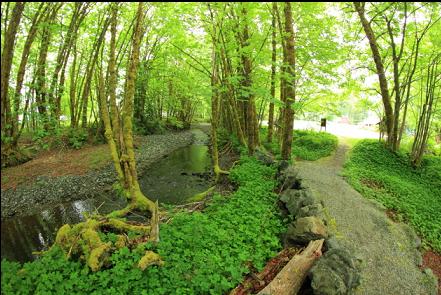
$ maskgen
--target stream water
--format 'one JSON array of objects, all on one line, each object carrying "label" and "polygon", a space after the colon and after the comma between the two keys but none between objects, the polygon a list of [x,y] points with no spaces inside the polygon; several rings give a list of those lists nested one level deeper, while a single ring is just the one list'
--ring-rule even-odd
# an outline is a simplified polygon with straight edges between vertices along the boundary
[{"label": "stream water", "polygon": [[[26,216],[18,216],[1,221],[1,257],[10,260],[24,262],[33,260],[37,257],[32,252],[47,249],[54,241],[57,230],[64,224],[73,224],[84,220],[83,213],[97,211],[103,215],[125,205],[125,201],[109,193],[100,195],[90,199],[82,200],[59,204],[45,208],[38,213]],[[194,141],[191,145],[178,149],[151,165],[148,169],[139,179],[141,189],[146,196],[161,203],[176,204],[185,203],[187,199],[195,194],[206,190],[211,184],[210,175],[211,161],[207,145],[208,137],[204,132],[198,129],[193,129]]]}]

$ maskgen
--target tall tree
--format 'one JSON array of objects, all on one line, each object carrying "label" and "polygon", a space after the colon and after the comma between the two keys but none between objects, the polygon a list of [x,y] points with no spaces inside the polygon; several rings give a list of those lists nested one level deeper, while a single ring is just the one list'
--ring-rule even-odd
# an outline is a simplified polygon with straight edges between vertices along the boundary
[{"label": "tall tree", "polygon": [[39,113],[43,122],[43,125],[46,130],[49,128],[48,115],[47,111],[48,103],[48,89],[46,81],[47,57],[48,56],[49,48],[53,35],[53,30],[51,26],[53,25],[56,19],[58,11],[62,7],[63,3],[55,3],[51,5],[51,12],[47,16],[44,21],[44,26],[41,35],[41,40],[38,59],[37,65],[36,76],[36,86],[35,84],[36,100],[37,104]]},{"label": "tall tree", "polygon": [[271,101],[269,105],[268,123],[268,127],[267,142],[272,142],[273,133],[274,127],[274,108],[275,92],[276,80],[275,82],[276,70],[276,17],[277,5],[274,1],[272,8],[272,41],[271,70]]},{"label": "tall tree", "polygon": [[[98,82],[100,106],[101,115],[105,126],[105,135],[107,139],[118,178],[124,196],[128,199],[129,203],[125,208],[111,212],[106,216],[89,216],[85,221],[74,226],[65,225],[59,229],[56,238],[56,243],[66,252],[68,257],[73,253],[79,254],[85,259],[88,266],[94,271],[99,270],[108,258],[108,254],[112,249],[112,243],[102,241],[98,232],[104,228],[115,231],[118,235],[120,242],[113,245],[114,249],[124,247],[126,239],[120,234],[132,231],[142,234],[144,240],[159,241],[159,234],[157,205],[146,197],[140,190],[136,169],[132,130],[134,91],[135,93],[135,82],[139,60],[140,45],[143,32],[144,4],[140,2],[136,11],[136,19],[134,27],[131,50],[128,61],[126,80],[126,85],[123,97],[123,104],[121,112],[122,123],[120,132],[122,139],[119,148],[115,142],[112,121],[109,114],[105,84],[102,66],[97,65],[98,71],[94,72]],[[133,224],[120,219],[135,210],[142,212],[151,211],[151,226]],[[160,264],[160,256],[148,250],[145,256],[140,260],[138,266],[142,269],[151,264]],[[118,7],[117,3],[111,3],[112,40],[115,40]],[[110,61],[115,55],[111,52]],[[110,88],[111,92],[115,90],[114,86]],[[115,71],[108,75],[116,75]],[[111,99],[116,96],[112,94]],[[76,241],[81,238],[81,242]]]},{"label": "tall tree", "polygon": [[367,19],[365,15],[365,2],[353,2],[354,7],[358,14],[365,33],[369,41],[369,43],[372,53],[373,60],[374,60],[379,81],[382,100],[384,108],[385,116],[385,122],[387,135],[387,142],[389,147],[393,149],[394,144],[393,140],[395,136],[394,135],[394,117],[392,105],[388,87],[383,60],[380,54],[379,47],[377,43],[377,39],[372,29],[371,24]]},{"label": "tall tree", "polygon": [[284,92],[286,96],[286,100],[284,109],[282,142],[281,143],[281,152],[282,158],[286,160],[290,158],[291,153],[293,130],[294,112],[292,108],[295,101],[296,94],[295,85],[295,69],[296,65],[295,54],[295,39],[293,27],[293,21],[291,7],[291,3],[286,1],[284,6],[285,26],[285,38],[286,49],[284,53],[287,64],[286,67],[286,73],[289,79],[286,79],[285,84]]},{"label": "tall tree", "polygon": [[93,75],[97,61],[101,47],[104,41],[105,35],[105,31],[106,33],[109,23],[110,19],[111,18],[107,17],[102,20],[102,30],[98,34],[94,44],[93,49],[89,58],[88,66],[86,71],[85,80],[82,93],[81,100],[82,106],[80,110],[82,115],[81,116],[81,127],[86,129],[87,125],[87,119],[89,100],[90,91],[91,87],[91,83]]},{"label": "tall tree", "polygon": [[432,123],[433,115],[441,96],[441,71],[440,67],[441,63],[441,54],[433,54],[429,60],[426,72],[424,76],[425,87],[420,89],[422,101],[422,104],[417,126],[414,140],[411,152],[411,161],[414,166],[420,166],[427,147],[427,143],[430,133],[430,127]]},{"label": "tall tree", "polygon": [[212,153],[213,169],[216,181],[218,181],[221,174],[225,174],[228,172],[221,170],[219,163],[219,159],[218,142],[217,133],[220,111],[219,88],[220,88],[219,79],[219,66],[218,39],[219,34],[217,22],[217,16],[212,8],[210,4],[208,4],[208,8],[210,15],[212,26],[211,31],[212,47],[211,64],[212,62],[211,71],[211,130]]},{"label": "tall tree", "polygon": [[10,124],[11,114],[10,108],[9,87],[9,82],[14,52],[15,40],[25,4],[24,2],[17,2],[14,7],[12,13],[6,32],[4,36],[4,42],[1,57],[1,123],[2,141],[5,134],[6,126]]},{"label": "tall tree", "polygon": [[[39,25],[45,16],[50,7],[50,5],[46,3],[41,3],[38,8],[32,19],[32,23],[24,45],[19,66],[17,73],[14,102],[13,116],[10,136],[12,136],[12,144],[14,149],[18,148],[17,147],[18,139],[20,135],[20,131],[18,129],[18,122],[19,110],[21,99],[22,94],[21,93],[23,85],[26,68],[28,61],[32,45],[37,35]],[[26,119],[26,115],[27,107],[22,114],[24,114],[23,119],[24,121]]]}]

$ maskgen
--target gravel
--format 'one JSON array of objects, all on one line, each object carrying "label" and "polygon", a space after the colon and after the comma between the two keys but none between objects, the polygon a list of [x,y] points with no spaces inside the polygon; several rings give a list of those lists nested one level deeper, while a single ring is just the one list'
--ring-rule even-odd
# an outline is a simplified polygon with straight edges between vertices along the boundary
[{"label": "gravel", "polygon": [[307,186],[313,191],[315,198],[323,202],[327,211],[328,219],[328,228],[343,246],[351,251],[357,258],[361,259],[361,285],[356,289],[355,294],[400,294],[404,295],[423,294],[437,294],[436,280],[430,271],[421,271],[418,266],[422,263],[421,254],[417,248],[420,243],[418,238],[410,227],[402,223],[395,223],[388,218],[382,205],[374,201],[366,199],[351,187],[339,174],[344,161],[347,147],[340,146],[334,155],[314,162],[303,161],[295,163],[300,175],[303,180],[302,184]]},{"label": "gravel", "polygon": [[[35,182],[30,185],[24,184],[18,186],[15,190],[11,189],[1,192],[1,219],[14,216],[27,215],[40,210],[42,207],[61,202],[84,199],[92,197],[111,189],[111,185],[116,181],[116,174],[112,163],[110,163],[100,170],[92,170],[83,175],[71,175],[56,177],[52,177],[42,176],[37,178]],[[194,135],[193,131],[185,131],[181,132],[172,132],[160,135],[153,135],[143,136],[140,141],[136,150],[137,170],[140,176],[146,171],[150,164],[158,160],[173,151],[181,147],[188,145],[192,142]]]}]

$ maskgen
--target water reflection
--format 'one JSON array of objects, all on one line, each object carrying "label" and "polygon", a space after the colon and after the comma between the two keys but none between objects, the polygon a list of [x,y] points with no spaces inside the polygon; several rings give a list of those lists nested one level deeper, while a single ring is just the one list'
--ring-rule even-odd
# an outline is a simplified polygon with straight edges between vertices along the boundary
[{"label": "water reflection", "polygon": [[23,262],[35,259],[37,257],[31,253],[34,251],[41,251],[47,249],[54,241],[56,232],[60,226],[67,223],[72,224],[77,223],[84,220],[83,212],[91,212],[100,206],[99,212],[104,214],[110,212],[115,209],[123,207],[125,202],[115,197],[103,196],[99,196],[93,199],[81,200],[68,203],[59,204],[51,208],[48,208],[36,214],[7,219],[1,222],[1,258]]},{"label": "water reflection", "polygon": [[140,182],[141,190],[150,198],[154,200],[159,200],[159,202],[173,204],[180,204],[185,203],[187,198],[195,194],[206,190],[211,184],[209,177],[211,162],[207,146],[203,145],[191,145],[175,151],[159,162],[151,166],[145,175],[140,178]]}]

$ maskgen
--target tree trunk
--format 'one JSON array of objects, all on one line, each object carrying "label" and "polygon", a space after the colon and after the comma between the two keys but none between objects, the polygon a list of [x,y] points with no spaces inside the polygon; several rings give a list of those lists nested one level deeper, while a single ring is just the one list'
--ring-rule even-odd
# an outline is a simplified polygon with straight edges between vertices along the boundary
[{"label": "tree trunk", "polygon": [[407,82],[405,96],[406,94],[406,98],[404,104],[404,108],[402,120],[399,132],[398,139],[398,148],[399,148],[402,138],[403,132],[405,127],[408,107],[410,97],[410,93],[412,81],[414,75],[416,70],[419,56],[419,49],[421,42],[421,41],[428,29],[430,25],[430,21],[429,23],[425,28],[420,36],[417,36],[417,31],[415,34],[415,45],[414,43],[415,50],[412,50],[412,52],[411,56],[414,56],[413,65],[407,77]]},{"label": "tree trunk", "polygon": [[387,137],[387,143],[389,148],[393,150],[394,128],[394,115],[391,103],[383,62],[380,54],[375,35],[368,20],[366,19],[364,7],[365,3],[353,2],[354,7],[358,14],[362,24],[364,30],[369,42],[375,64],[378,77],[379,78],[380,88],[385,114],[386,120],[385,118]]},{"label": "tree trunk", "polygon": [[117,23],[117,17],[118,9],[117,4],[113,4],[111,23],[111,31],[110,52],[110,56],[108,66],[109,79],[108,88],[109,93],[110,97],[110,105],[111,121],[113,129],[113,136],[115,139],[119,151],[120,149],[120,140],[121,136],[120,131],[120,121],[118,109],[116,101],[117,74],[116,69],[116,45]]},{"label": "tree trunk", "polygon": [[50,89],[49,94],[49,104],[51,107],[51,114],[55,122],[59,122],[59,116],[61,112],[60,107],[60,99],[63,91],[65,78],[64,75],[65,68],[73,45],[76,41],[77,33],[80,26],[83,20],[86,15],[87,4],[76,2],[74,11],[72,15],[70,23],[64,41],[60,47],[57,55],[55,68],[52,77]]},{"label": "tree trunk", "polygon": [[27,64],[30,53],[30,50],[33,43],[37,34],[37,30],[40,23],[45,14],[49,8],[49,4],[41,3],[38,9],[33,18],[31,27],[27,36],[23,50],[20,63],[17,74],[15,93],[14,102],[14,113],[12,121],[12,130],[11,135],[13,138],[12,145],[17,148],[18,138],[18,116],[21,99],[21,92],[22,88]]},{"label": "tree trunk", "polygon": [[[414,166],[417,167],[421,164],[425,150],[426,150],[427,142],[430,132],[430,127],[432,119],[433,113],[433,108],[435,99],[439,99],[439,88],[438,85],[441,79],[440,77],[441,75],[438,71],[438,66],[440,62],[441,58],[440,53],[430,61],[427,70],[425,93],[425,98],[424,102],[422,106],[422,110],[418,122],[417,131],[412,148],[411,155],[411,161]],[[438,90],[437,94],[434,93]],[[420,91],[423,92],[422,88]]]},{"label": "tree trunk", "polygon": [[[272,47],[271,80],[271,99],[275,101],[275,85],[276,63],[276,15],[277,5],[274,1],[273,4],[272,27]],[[272,100],[269,105],[268,123],[268,127],[267,142],[272,142],[273,133],[274,127],[274,103]]]},{"label": "tree trunk", "polygon": [[98,57],[100,50],[102,44],[108,27],[110,18],[108,16],[104,21],[102,30],[97,38],[93,48],[92,54],[89,67],[87,70],[85,78],[85,82],[81,99],[82,99],[82,108],[81,112],[82,116],[81,121],[82,121],[81,125],[82,129],[87,127],[87,114],[89,98],[92,77]]},{"label": "tree trunk", "polygon": [[1,99],[1,124],[2,142],[7,126],[11,124],[11,114],[9,94],[9,82],[11,71],[14,52],[15,41],[18,29],[24,8],[25,4],[24,2],[17,2],[13,8],[12,15],[6,30],[6,34],[4,36],[4,40],[3,49],[1,53]]},{"label": "tree trunk", "polygon": [[285,16],[285,36],[286,52],[285,50],[287,64],[286,73],[289,78],[285,82],[285,90],[286,100],[284,112],[283,133],[282,140],[281,153],[282,159],[287,160],[290,158],[291,153],[293,130],[293,126],[294,114],[292,109],[292,105],[295,101],[295,53],[295,46],[291,5],[289,2],[285,2],[284,12]]},{"label": "tree trunk", "polygon": [[[242,52],[241,56],[243,76],[243,91],[248,92],[245,98],[246,104],[245,109],[247,116],[247,125],[248,147],[248,152],[250,155],[254,154],[255,148],[259,145],[259,141],[257,115],[255,103],[255,97],[252,88],[252,80],[251,73],[252,69],[251,58],[248,54]],[[247,11],[245,7],[246,6],[242,6],[242,10],[243,22],[244,20],[242,35],[240,39],[241,46],[242,50],[249,46],[249,35],[248,28]]]},{"label": "tree trunk", "polygon": [[52,8],[51,13],[45,18],[44,23],[44,27],[42,32],[40,50],[38,58],[36,76],[37,74],[36,83],[36,101],[39,113],[43,123],[44,128],[46,131],[49,127],[47,109],[47,96],[48,92],[46,82],[46,71],[48,51],[52,36],[52,31],[50,27],[54,22],[56,18],[58,10],[60,9],[63,4],[56,4]]}]

